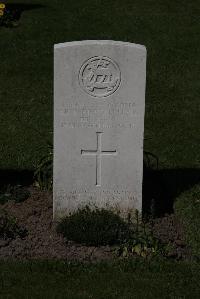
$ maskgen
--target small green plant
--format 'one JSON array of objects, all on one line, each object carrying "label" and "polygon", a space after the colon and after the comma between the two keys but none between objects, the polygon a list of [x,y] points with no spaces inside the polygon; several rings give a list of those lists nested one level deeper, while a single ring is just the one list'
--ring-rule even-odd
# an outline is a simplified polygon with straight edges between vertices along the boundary
[{"label": "small green plant", "polygon": [[157,170],[158,168],[159,160],[157,156],[152,153],[148,151],[144,151],[144,166],[149,169],[155,169]]},{"label": "small green plant", "polygon": [[73,214],[69,216],[63,218],[60,222],[57,227],[57,232],[60,233],[69,240],[70,240],[90,246],[112,245],[120,243],[122,239],[123,240],[127,239],[129,233],[129,229],[127,224],[117,215],[111,212],[104,209],[99,209],[91,210],[88,206],[83,209],[79,210]]},{"label": "small green plant", "polygon": [[22,202],[27,199],[30,195],[30,193],[27,189],[20,185],[13,186],[11,185],[7,185],[2,188],[0,192],[0,204],[3,204],[9,200],[13,200],[16,202]]},{"label": "small green plant", "polygon": [[48,153],[44,156],[43,156],[41,160],[40,160],[35,172],[34,173],[34,177],[35,181],[34,185],[39,187],[42,190],[48,190],[48,191],[52,190],[53,180],[53,146],[52,144],[48,144]]},{"label": "small green plant", "polygon": [[140,256],[146,258],[150,256],[161,254],[163,254],[164,248],[160,241],[154,236],[151,229],[148,224],[143,221],[140,219],[138,211],[136,211],[136,223],[132,223],[131,226],[130,234],[129,235],[129,239],[120,245],[116,250],[117,255],[121,256],[126,257],[130,256],[130,254],[135,254]]},{"label": "small green plant", "polygon": [[17,223],[15,218],[10,216],[2,209],[0,211],[0,239],[5,239],[3,240],[9,239],[13,239],[17,237],[18,235],[20,238],[24,238],[27,234],[27,230],[24,228],[20,227]]}]

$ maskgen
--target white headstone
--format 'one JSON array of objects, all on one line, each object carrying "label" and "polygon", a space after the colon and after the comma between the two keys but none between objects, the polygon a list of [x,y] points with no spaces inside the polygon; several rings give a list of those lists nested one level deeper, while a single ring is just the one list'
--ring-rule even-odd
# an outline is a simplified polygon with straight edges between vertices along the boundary
[{"label": "white headstone", "polygon": [[146,69],[146,50],[144,46],[126,42],[102,41],[83,41],[58,44],[54,45],[54,189],[54,219],[67,215],[87,205],[91,208],[103,208],[108,209],[125,217],[131,216],[135,209],[141,211],[142,207],[143,146]]}]

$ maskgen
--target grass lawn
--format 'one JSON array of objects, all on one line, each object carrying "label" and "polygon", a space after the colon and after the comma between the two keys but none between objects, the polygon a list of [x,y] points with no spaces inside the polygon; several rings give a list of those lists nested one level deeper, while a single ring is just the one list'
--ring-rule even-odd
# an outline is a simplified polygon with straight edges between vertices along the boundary
[{"label": "grass lawn", "polygon": [[[44,7],[23,11],[20,21],[20,26],[12,29],[0,27],[0,170],[33,170],[42,156],[48,152],[47,142],[52,141],[53,121],[53,45],[62,42],[91,39],[111,39],[138,43],[147,46],[147,77],[144,150],[149,151],[158,156],[160,170],[167,169],[173,174],[174,168],[187,173],[199,169],[200,164],[199,147],[200,140],[199,123],[199,63],[200,58],[199,19],[200,7],[195,0],[170,1],[152,0],[148,1],[132,0],[80,0],[76,1],[68,0],[23,0],[27,4],[40,4]],[[116,264],[76,265],[59,262],[30,262],[24,263],[0,262],[0,298],[67,298],[71,299],[86,298],[192,298],[200,298],[200,273],[198,264],[161,261],[144,262],[127,260]],[[184,222],[187,233],[188,242],[191,246],[195,256],[200,256],[199,197],[199,185],[177,197],[175,204],[175,212]],[[188,184],[186,174],[184,184],[189,189],[194,183]],[[200,184],[200,176],[194,182]],[[9,3],[17,3],[10,0]],[[176,181],[172,175],[172,181]]]},{"label": "grass lawn", "polygon": [[107,264],[103,263],[93,265],[73,264],[68,264],[64,262],[51,262],[45,261],[41,262],[17,263],[0,263],[1,269],[1,275],[0,280],[1,288],[0,295],[2,299],[7,298],[21,299],[26,298],[44,298],[87,299],[92,298],[96,299],[137,298],[199,298],[200,280],[200,267],[197,265],[192,265],[180,263],[153,261],[146,263],[138,259]]},{"label": "grass lawn", "polygon": [[[199,33],[199,7],[197,1],[169,1],[153,0],[149,1],[129,0],[110,0],[102,2],[98,0],[81,0],[77,1],[53,0],[24,0],[23,2],[29,4],[40,4],[44,7],[23,11],[20,21],[20,26],[14,29],[0,28],[0,53],[1,61],[0,84],[0,98],[1,102],[0,117],[1,121],[0,128],[0,169],[33,169],[39,160],[47,151],[46,140],[52,140],[53,72],[53,45],[57,43],[76,40],[93,39],[109,39],[133,42],[145,45],[148,53],[145,126],[145,139],[144,149],[150,151],[159,157],[159,168],[198,168],[200,163],[199,152],[199,136],[198,132],[199,122],[199,83],[197,79],[199,74],[199,48],[200,44]],[[8,3],[18,2],[12,0]]]},{"label": "grass lawn", "polygon": [[186,239],[189,246],[191,247],[193,255],[197,257],[197,258],[200,263],[200,224],[199,220],[200,212],[200,184],[196,185],[191,189],[181,194],[176,200],[174,206],[175,213],[178,217],[182,221],[184,229],[186,233]]}]

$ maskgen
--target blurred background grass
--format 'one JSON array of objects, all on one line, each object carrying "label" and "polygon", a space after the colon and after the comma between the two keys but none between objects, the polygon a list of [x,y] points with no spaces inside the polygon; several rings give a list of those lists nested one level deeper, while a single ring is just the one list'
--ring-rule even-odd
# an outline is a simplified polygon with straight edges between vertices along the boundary
[{"label": "blurred background grass", "polygon": [[[0,170],[33,170],[42,156],[48,153],[47,141],[52,141],[53,123],[53,44],[63,42],[88,39],[108,39],[132,42],[147,46],[147,75],[144,146],[144,150],[154,153],[159,159],[160,176],[166,183],[166,196],[161,195],[166,203],[168,195],[176,198],[174,212],[183,223],[186,233],[187,243],[191,246],[194,256],[198,257],[200,253],[199,224],[199,185],[189,188],[200,181],[199,176],[200,157],[199,146],[200,141],[199,118],[200,113],[199,96],[200,27],[199,20],[200,7],[197,1],[192,0],[172,1],[151,0],[147,1],[131,0],[80,0],[76,1],[68,0],[23,0],[23,4],[39,4],[43,7],[23,11],[18,28],[8,28],[0,27]],[[199,290],[199,268],[189,263],[170,262],[167,266],[158,261],[155,266],[141,261],[131,266],[129,260],[117,268],[110,266],[96,268],[77,265],[78,273],[68,266],[59,265],[53,268],[53,274],[50,270],[51,265],[47,263],[47,268],[42,264],[43,273],[37,261],[35,270],[31,265],[1,263],[1,277],[2,297],[25,298],[29,295],[53,298],[60,292],[60,298],[124,298],[131,298],[136,291],[141,298],[182,297],[198,298]],[[14,176],[18,174],[7,171],[8,176]],[[10,0],[5,3],[18,3]],[[29,176],[28,172],[24,172],[25,176]]]},{"label": "blurred background grass", "polygon": [[[200,135],[199,130],[199,60],[200,56],[199,21],[199,12],[200,8],[197,1],[147,1],[113,0],[103,1],[95,0],[75,1],[69,0],[33,1],[23,0],[24,4],[39,4],[44,6],[40,8],[25,10],[22,14],[18,28],[0,28],[0,132],[0,169],[33,169],[41,158],[47,151],[46,140],[52,141],[53,120],[53,44],[75,40],[94,39],[111,39],[132,42],[142,44],[147,47],[147,76],[145,126],[145,139],[144,149],[152,152],[159,157],[159,168],[198,168],[200,163],[199,148]],[[9,3],[17,3],[17,1],[9,1]]]}]

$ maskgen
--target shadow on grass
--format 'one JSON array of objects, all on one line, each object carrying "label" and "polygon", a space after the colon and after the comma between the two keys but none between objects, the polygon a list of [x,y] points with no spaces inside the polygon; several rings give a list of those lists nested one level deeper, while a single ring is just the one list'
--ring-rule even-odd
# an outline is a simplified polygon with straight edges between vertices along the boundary
[{"label": "shadow on grass", "polygon": [[33,179],[34,171],[28,170],[19,170],[8,169],[4,170],[0,170],[0,191],[1,189],[1,188],[7,185],[17,185],[28,186],[32,184],[33,183]]},{"label": "shadow on grass", "polygon": [[[167,213],[173,213],[173,204],[176,197],[183,192],[191,188],[196,184],[200,183],[200,169],[174,169],[152,170],[144,167],[143,178],[143,215],[146,216],[151,215],[154,217],[160,217]],[[27,186],[33,184],[33,178],[34,170],[15,170],[9,169],[7,170],[0,170],[0,189],[6,185],[18,185]]]},{"label": "shadow on grass", "polygon": [[22,11],[31,10],[36,9],[43,8],[46,6],[39,4],[35,4],[19,3],[6,3],[6,8],[11,9],[18,9]]},{"label": "shadow on grass", "polygon": [[173,213],[173,204],[176,197],[183,192],[191,188],[196,184],[200,183],[200,169],[193,169],[188,168],[184,169],[170,169],[156,170],[144,169],[143,180],[143,215],[150,215],[158,217],[162,216],[167,213]]},{"label": "shadow on grass", "polygon": [[19,21],[19,20],[21,16],[22,12],[29,10],[37,9],[45,7],[44,5],[36,4],[17,3],[16,3],[6,3],[6,9],[5,9],[7,14],[12,16],[12,19],[15,21]]}]

